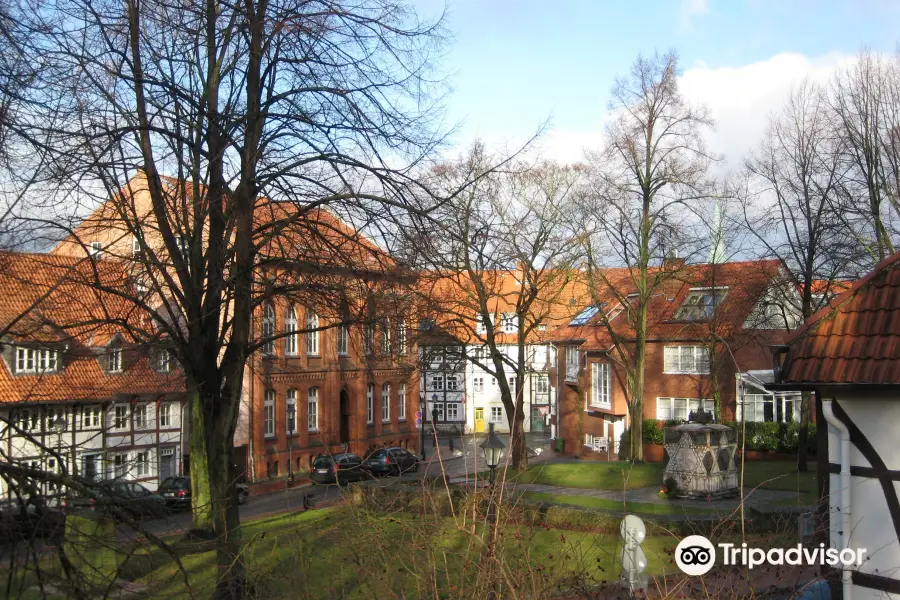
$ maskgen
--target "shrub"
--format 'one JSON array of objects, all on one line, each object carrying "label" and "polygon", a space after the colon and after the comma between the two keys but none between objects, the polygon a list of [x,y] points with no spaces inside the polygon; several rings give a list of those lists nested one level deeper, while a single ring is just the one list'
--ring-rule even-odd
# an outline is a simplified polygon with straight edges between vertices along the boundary
[{"label": "shrub", "polygon": [[[736,430],[738,447],[741,448],[745,427],[746,435],[746,450],[751,451],[765,452],[796,453],[798,449],[799,433],[799,423],[747,422],[743,425],[739,422],[723,422]],[[815,424],[810,423],[807,450],[811,455],[816,453],[816,429]]]},{"label": "shrub", "polygon": [[685,421],[678,420],[670,420],[644,419],[643,423],[642,438],[643,443],[663,445],[664,441],[664,436],[665,428],[681,424]]}]

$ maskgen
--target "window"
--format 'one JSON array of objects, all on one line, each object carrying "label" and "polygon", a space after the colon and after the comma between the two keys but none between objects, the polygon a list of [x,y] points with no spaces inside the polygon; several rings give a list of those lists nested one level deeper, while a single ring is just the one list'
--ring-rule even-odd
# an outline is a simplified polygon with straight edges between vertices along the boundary
[{"label": "window", "polygon": [[490,414],[490,423],[501,423],[503,418],[503,408],[498,406],[492,406]]},{"label": "window", "polygon": [[309,388],[308,395],[308,431],[318,431],[318,393],[319,391],[317,387]]},{"label": "window", "polygon": [[289,305],[285,320],[284,327],[286,336],[285,339],[285,355],[296,355],[298,351],[297,329],[298,325],[297,315],[294,307]]},{"label": "window", "polygon": [[175,447],[165,447],[159,449],[159,476],[161,481],[168,477],[177,475],[175,459]]},{"label": "window", "polygon": [[432,375],[431,380],[431,385],[430,389],[433,391],[442,391],[444,388],[444,379],[443,375]]},{"label": "window", "polygon": [[584,309],[576,315],[576,316],[570,323],[571,326],[578,326],[585,325],[599,312],[600,308],[596,306],[591,306]]},{"label": "window", "polygon": [[517,377],[513,376],[508,378],[508,382],[510,390],[510,392],[514,397],[516,394],[516,378]]},{"label": "window", "polygon": [[113,478],[121,478],[125,477],[127,470],[128,454],[115,454],[113,457]]},{"label": "window", "polygon": [[57,350],[16,347],[16,372],[21,373],[46,372],[52,372],[57,370],[58,362],[58,355]]},{"label": "window", "polygon": [[543,368],[547,364],[548,360],[548,346],[538,346],[534,348],[533,357],[533,362],[538,369]]},{"label": "window", "polygon": [[101,420],[102,412],[102,407],[82,407],[82,428],[85,429],[99,428],[102,424]]},{"label": "window", "polygon": [[591,366],[592,382],[592,386],[590,398],[590,405],[593,407],[601,407],[610,408],[611,404],[610,373],[610,367],[609,363],[593,363]]},{"label": "window", "polygon": [[160,372],[165,373],[169,372],[171,367],[170,360],[170,355],[168,350],[163,348],[157,350],[157,370]]},{"label": "window", "polygon": [[126,429],[128,426],[128,405],[116,405],[114,408],[114,421],[113,425],[114,429]]},{"label": "window", "polygon": [[55,409],[51,408],[46,411],[45,431],[52,432],[57,432],[57,425],[59,423],[60,431],[66,431],[67,424],[66,413],[64,409]]},{"label": "window", "polygon": [[749,422],[770,422],[787,423],[800,421],[800,394],[775,395],[771,394],[744,394],[743,401],[737,407],[736,420],[740,421],[744,419]]},{"label": "window", "polygon": [[319,317],[315,312],[310,309],[307,310],[306,325],[307,332],[306,337],[307,354],[313,356],[319,356]]},{"label": "window", "polygon": [[495,377],[491,377],[491,379],[492,387],[495,388],[498,386],[497,380]]},{"label": "window", "polygon": [[580,357],[578,348],[575,346],[566,346],[566,381],[577,381],[580,370]]},{"label": "window", "polygon": [[475,392],[484,392],[484,378],[480,376],[473,378],[473,388]]},{"label": "window", "polygon": [[367,388],[367,423],[369,424],[373,423],[374,419],[374,384],[370,383]]},{"label": "window", "polygon": [[133,257],[139,257],[141,253],[141,246],[139,238],[135,234],[132,237],[132,253]]},{"label": "window", "polygon": [[492,326],[495,321],[495,315],[488,315],[488,317],[486,320],[483,315],[479,319],[476,329],[476,334],[485,334],[487,331],[487,327],[486,323],[490,322]]},{"label": "window", "polygon": [[137,474],[138,477],[144,477],[150,475],[150,465],[149,461],[148,452],[144,451],[140,452],[137,452],[135,461]]},{"label": "window", "polygon": [[406,419],[406,384],[401,382],[398,386],[398,419],[402,421]]},{"label": "window", "polygon": [[21,430],[26,431],[37,430],[39,427],[39,413],[36,409],[31,411],[27,410],[18,411],[18,426]]},{"label": "window", "polygon": [[543,332],[547,331],[547,325],[545,324],[538,324],[536,328],[538,332]]},{"label": "window", "polygon": [[501,327],[503,332],[508,334],[515,333],[519,327],[517,326],[518,320],[518,316],[514,313],[503,313],[501,320]]},{"label": "window", "polygon": [[172,426],[171,413],[171,405],[168,403],[161,403],[159,407],[159,426],[162,428],[167,428]]},{"label": "window", "polygon": [[727,287],[716,288],[692,289],[684,301],[682,305],[676,312],[675,319],[679,320],[698,321],[704,321],[712,318],[717,307],[725,296],[728,289]]},{"label": "window", "polygon": [[389,321],[384,321],[381,327],[382,331],[381,340],[381,354],[386,355],[390,354],[391,350],[391,346],[390,327]]},{"label": "window", "polygon": [[296,433],[296,401],[297,397],[295,389],[288,389],[286,395],[286,431],[288,434],[292,434]]},{"label": "window", "polygon": [[142,429],[146,428],[148,424],[147,413],[147,404],[140,404],[135,406],[134,413],[134,421],[136,429]]},{"label": "window", "polygon": [[435,323],[434,319],[420,319],[419,324],[419,331],[425,331],[429,330],[434,327]]},{"label": "window", "polygon": [[446,379],[446,389],[449,391],[458,391],[458,379],[456,374],[447,374]]},{"label": "window", "polygon": [[390,422],[390,384],[385,382],[382,386],[381,417],[383,422]]},{"label": "window", "polygon": [[690,412],[695,412],[699,410],[711,410],[713,402],[710,400],[691,398],[657,398],[657,419],[664,420],[680,420],[685,421],[688,419]]},{"label": "window", "polygon": [[407,335],[407,328],[404,320],[400,320],[397,327],[397,355],[406,355]]},{"label": "window", "polygon": [[337,337],[337,352],[338,356],[346,356],[349,352],[349,328],[345,325],[343,325],[338,328]]},{"label": "window", "polygon": [[366,326],[364,349],[366,355],[370,355],[374,353],[375,338],[376,328],[375,324],[370,324]]},{"label": "window", "polygon": [[447,403],[446,408],[446,420],[451,421],[458,421],[460,412],[460,403]]},{"label": "window", "polygon": [[90,245],[90,255],[96,259],[100,259],[102,254],[102,242],[97,241],[93,241]]},{"label": "window", "polygon": [[183,234],[178,237],[178,247],[182,257],[186,261],[188,261],[190,257],[190,248],[191,244],[189,238]]},{"label": "window", "polygon": [[266,390],[264,398],[264,435],[267,437],[273,437],[275,434],[275,390]]},{"label": "window", "polygon": [[675,374],[709,374],[710,368],[709,349],[704,346],[666,346],[664,350],[664,373]]},{"label": "window", "polygon": [[107,355],[107,370],[111,373],[118,373],[122,371],[122,349],[118,346],[114,346],[109,348]]},{"label": "window", "polygon": [[435,403],[433,407],[436,413],[435,421],[444,421],[444,403]]},{"label": "window", "polygon": [[549,377],[546,375],[538,375],[535,384],[535,390],[537,394],[549,394]]},{"label": "window", "polygon": [[274,306],[270,303],[266,303],[263,310],[263,315],[261,333],[263,340],[262,350],[264,354],[270,355],[274,354],[274,345],[275,323],[276,319]]},{"label": "window", "polygon": [[487,359],[488,355],[487,348],[484,346],[479,346],[474,348],[473,353],[473,359],[477,361],[483,361]]}]

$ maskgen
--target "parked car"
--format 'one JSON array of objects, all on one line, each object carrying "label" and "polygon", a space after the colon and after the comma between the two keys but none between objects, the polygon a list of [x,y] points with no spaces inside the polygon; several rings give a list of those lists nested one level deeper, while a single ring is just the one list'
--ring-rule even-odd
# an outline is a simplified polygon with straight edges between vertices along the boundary
[{"label": "parked car", "polygon": [[332,456],[322,455],[315,459],[311,471],[311,478],[314,483],[320,483],[324,484],[333,483],[343,484],[368,478],[369,474],[362,460],[358,455],[351,453],[341,453]]},{"label": "parked car", "polygon": [[98,483],[95,495],[90,495],[71,493],[65,498],[64,503],[67,512],[83,510],[110,512],[115,515],[115,508],[122,508],[133,518],[138,519],[144,517],[154,518],[163,516],[166,512],[166,502],[159,493],[154,493],[139,483],[115,480]]},{"label": "parked car", "polygon": [[[169,507],[188,509],[191,505],[191,482],[190,477],[184,476],[175,476],[164,479],[160,485],[158,491]],[[235,485],[236,493],[236,499],[239,505],[245,504],[249,496],[249,489],[247,485],[239,483]]]},{"label": "parked car", "polygon": [[403,448],[397,447],[378,449],[370,454],[366,460],[366,468],[374,475],[399,475],[406,472],[414,471],[418,471],[419,465],[419,461],[417,457]]}]

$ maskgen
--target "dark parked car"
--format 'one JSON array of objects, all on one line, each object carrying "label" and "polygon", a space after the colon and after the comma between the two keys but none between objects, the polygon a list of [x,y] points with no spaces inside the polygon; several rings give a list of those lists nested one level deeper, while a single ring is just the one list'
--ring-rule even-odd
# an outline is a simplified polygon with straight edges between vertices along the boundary
[{"label": "dark parked car", "polygon": [[397,447],[380,449],[375,451],[369,455],[366,461],[366,468],[374,475],[399,475],[402,473],[413,471],[418,471],[419,466],[419,462],[417,457],[403,448]]},{"label": "dark parked car", "polygon": [[[162,481],[159,487],[158,493],[162,496],[168,506],[174,508],[190,508],[191,504],[191,484],[190,477],[182,476],[168,477]],[[236,497],[238,504],[245,504],[249,496],[249,489],[247,485],[238,483],[236,486]]]},{"label": "dark parked car", "polygon": [[65,500],[65,508],[67,512],[82,510],[102,511],[115,513],[115,508],[122,508],[134,518],[151,517],[162,517],[166,512],[166,504],[164,499],[158,494],[152,492],[142,485],[134,482],[122,481],[99,482],[95,495],[70,494]]},{"label": "dark parked car", "polygon": [[362,461],[358,455],[350,453],[341,453],[332,456],[322,455],[315,459],[311,471],[311,480],[316,483],[334,483],[343,484],[368,478],[369,474]]}]

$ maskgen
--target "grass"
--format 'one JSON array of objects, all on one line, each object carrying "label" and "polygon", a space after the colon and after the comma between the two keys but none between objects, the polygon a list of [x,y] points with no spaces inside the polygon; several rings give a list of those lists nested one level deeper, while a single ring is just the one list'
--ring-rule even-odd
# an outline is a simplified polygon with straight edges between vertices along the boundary
[{"label": "grass", "polygon": [[708,515],[717,511],[702,508],[681,506],[674,503],[654,503],[624,502],[593,497],[556,494],[537,492],[522,492],[519,497],[527,500],[537,502],[547,502],[557,505],[566,505],[608,510],[613,510],[658,515],[701,514]]},{"label": "grass", "polygon": [[[473,577],[483,548],[472,533],[481,531],[481,526],[464,525],[450,518],[421,517],[405,514],[378,516],[354,512],[352,508],[342,507],[290,515],[249,524],[244,529],[246,564],[259,597],[312,600],[336,598],[412,597],[460,595],[467,577]],[[558,579],[579,576],[599,581],[613,577],[618,571],[619,536],[547,528],[506,525],[497,552],[507,564],[539,573],[539,577]],[[156,598],[207,597],[216,580],[214,553],[202,552],[181,557],[189,576],[187,583],[174,563],[157,551],[146,551],[127,565],[122,575],[147,586],[146,596]],[[642,544],[649,561],[648,574],[656,575],[674,571],[670,553],[679,540],[669,537],[651,536]]]}]

